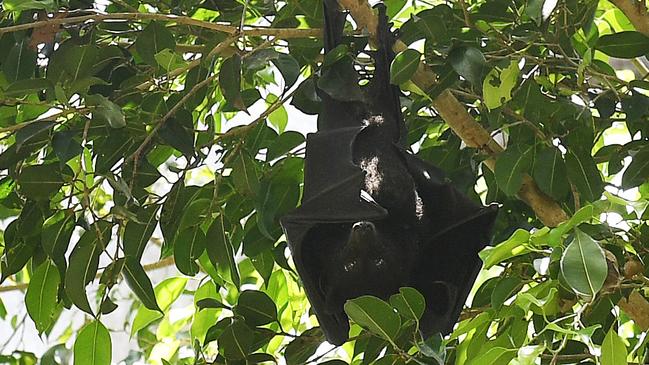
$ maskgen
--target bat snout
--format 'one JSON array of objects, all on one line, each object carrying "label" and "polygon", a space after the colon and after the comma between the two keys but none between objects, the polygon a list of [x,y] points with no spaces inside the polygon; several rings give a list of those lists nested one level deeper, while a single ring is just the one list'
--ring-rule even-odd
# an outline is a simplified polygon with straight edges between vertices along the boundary
[{"label": "bat snout", "polygon": [[361,221],[357,222],[352,225],[352,229],[354,232],[361,233],[367,233],[372,232],[376,230],[375,226],[372,222],[366,221]]}]

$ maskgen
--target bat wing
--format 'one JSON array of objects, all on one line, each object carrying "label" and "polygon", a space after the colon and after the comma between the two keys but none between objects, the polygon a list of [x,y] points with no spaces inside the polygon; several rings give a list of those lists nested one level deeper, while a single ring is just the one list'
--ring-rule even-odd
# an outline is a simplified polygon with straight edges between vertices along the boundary
[{"label": "bat wing", "polygon": [[494,205],[485,207],[471,200],[445,181],[443,172],[436,167],[427,163],[412,155],[404,153],[404,157],[407,167],[415,182],[416,187],[423,204],[424,216],[423,240],[420,247],[419,262],[415,264],[411,283],[426,297],[427,307],[420,325],[424,334],[439,332],[445,334],[451,332],[457,320],[482,264],[477,253],[490,243],[491,232],[498,208]]},{"label": "bat wing", "polygon": [[344,313],[330,313],[325,310],[325,300],[321,282],[328,258],[346,243],[351,224],[357,221],[383,219],[387,214],[386,210],[374,203],[361,198],[361,189],[364,183],[365,173],[353,163],[353,143],[363,127],[350,127],[315,133],[308,136],[305,163],[305,182],[301,206],[282,218],[281,223],[287,239],[297,271],[302,280],[303,286],[323,330],[330,342],[340,344],[347,339],[349,328],[348,320]]}]

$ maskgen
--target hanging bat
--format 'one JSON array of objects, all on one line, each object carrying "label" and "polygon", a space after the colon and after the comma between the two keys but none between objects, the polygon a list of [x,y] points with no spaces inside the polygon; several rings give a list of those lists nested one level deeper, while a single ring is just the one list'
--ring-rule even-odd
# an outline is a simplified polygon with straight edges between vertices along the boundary
[{"label": "hanging bat", "polygon": [[[394,41],[385,13],[385,6],[378,5],[380,19],[377,31],[379,49],[364,52],[372,56],[374,67],[372,79],[361,87],[351,56],[322,68],[317,91],[322,101],[322,111],[318,117],[318,131],[307,137],[304,189],[301,206],[282,218],[281,222],[290,247],[295,265],[313,309],[329,342],[338,345],[348,340],[349,320],[343,309],[345,301],[363,295],[372,295],[386,299],[404,286],[412,286],[424,295],[427,305],[419,326],[425,336],[435,332],[450,333],[455,323],[481,266],[477,253],[490,241],[491,230],[496,214],[496,206],[485,207],[469,199],[447,182],[442,171],[408,152],[405,146],[406,130],[401,114],[398,88],[389,83],[389,68],[394,56],[392,45]],[[324,0],[325,28],[324,41],[326,54],[341,43],[346,14],[340,11],[336,0]],[[339,81],[338,90],[325,81],[327,77]]]}]

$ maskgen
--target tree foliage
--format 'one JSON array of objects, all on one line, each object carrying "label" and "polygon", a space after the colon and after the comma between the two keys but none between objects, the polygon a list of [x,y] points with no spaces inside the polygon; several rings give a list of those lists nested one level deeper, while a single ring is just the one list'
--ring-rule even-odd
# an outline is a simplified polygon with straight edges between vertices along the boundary
[{"label": "tree foliage", "polygon": [[[406,287],[386,301],[362,296],[344,305],[353,323],[351,341],[339,348],[327,348],[294,269],[277,219],[300,203],[305,130],[312,130],[320,105],[315,90],[321,64],[348,52],[344,49],[321,57],[322,6],[319,0],[110,0],[3,0],[0,29],[0,211],[2,224],[0,293],[24,291],[25,310],[0,305],[1,333],[13,333],[1,349],[0,362],[12,364],[109,364],[115,349],[126,345],[115,341],[116,333],[127,333],[134,339],[124,363],[143,361],[159,364],[252,364],[257,363],[318,364],[619,364],[648,362],[649,307],[646,262],[649,257],[649,68],[649,34],[644,31],[649,20],[644,2],[591,0],[387,1],[388,11],[398,31],[401,49],[391,67],[391,81],[401,85],[408,142],[421,157],[439,166],[460,190],[486,203],[502,204],[493,245],[480,253],[484,266],[470,301],[452,335],[422,339],[417,330],[424,304],[422,295]],[[40,352],[12,341],[27,326],[35,327],[51,348]],[[360,2],[341,0],[359,25],[371,25],[374,14]],[[346,29],[363,46],[373,29]],[[154,268],[175,265],[173,277],[155,277]],[[60,319],[71,312],[84,319],[85,325]],[[350,89],[324,84],[330,92],[347,93]],[[114,319],[125,305],[126,320],[116,324]],[[130,289],[128,299],[119,294],[125,283]]]}]

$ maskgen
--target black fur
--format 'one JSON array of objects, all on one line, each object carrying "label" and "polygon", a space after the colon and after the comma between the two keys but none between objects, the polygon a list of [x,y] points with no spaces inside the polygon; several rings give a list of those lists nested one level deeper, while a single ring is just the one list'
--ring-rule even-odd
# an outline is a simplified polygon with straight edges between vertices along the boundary
[{"label": "black fur", "polygon": [[[305,181],[302,205],[281,220],[295,264],[315,313],[329,341],[340,345],[348,339],[349,324],[343,308],[345,301],[363,295],[373,295],[386,299],[404,285],[414,287],[425,296],[427,307],[420,324],[424,335],[436,332],[449,333],[457,319],[481,264],[477,254],[488,242],[496,211],[495,207],[484,207],[470,200],[446,182],[440,170],[408,153],[404,144],[406,130],[402,119],[397,87],[389,83],[389,68],[394,55],[391,49],[394,39],[389,30],[384,6],[379,6],[378,49],[370,52],[374,61],[374,73],[369,83],[361,87],[351,57],[339,61],[323,69],[319,86],[328,78],[337,78],[345,93],[317,90],[324,105],[318,119],[318,132],[308,136],[305,164]],[[325,0],[325,53],[343,42],[344,13],[340,11],[336,0]],[[361,96],[345,100],[344,95]]]}]

